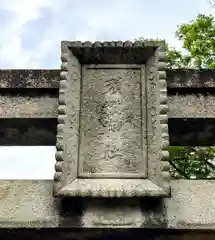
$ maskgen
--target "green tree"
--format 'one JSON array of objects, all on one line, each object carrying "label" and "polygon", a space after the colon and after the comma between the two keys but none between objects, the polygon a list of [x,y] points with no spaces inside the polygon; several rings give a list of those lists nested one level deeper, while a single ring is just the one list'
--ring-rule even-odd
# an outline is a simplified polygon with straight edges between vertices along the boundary
[{"label": "green tree", "polygon": [[206,16],[208,15],[199,14],[196,19],[187,24],[183,24],[179,26],[176,32],[176,37],[183,43],[183,47],[187,53],[183,56],[181,53],[183,59],[182,64],[187,64],[182,67],[193,67],[198,69],[202,68],[206,68],[213,69],[215,66],[215,24],[214,19],[212,15]]},{"label": "green tree", "polygon": [[[177,30],[175,34],[176,38],[182,42],[183,50],[181,51],[172,48],[166,47],[167,54],[168,68],[193,68],[198,69],[207,68],[211,69],[215,68],[215,24],[214,19],[212,15],[208,15],[198,14],[195,20],[191,21],[188,23],[179,25]],[[215,167],[214,163],[215,153],[215,147],[170,147],[170,158],[171,170],[173,178],[202,179],[215,177]]]},{"label": "green tree", "polygon": [[200,179],[215,178],[215,166],[214,162],[215,152],[215,147],[187,147],[171,146],[170,148],[169,146],[170,156],[170,160],[171,172],[172,178],[177,179],[183,178],[186,179]]},{"label": "green tree", "polygon": [[[215,68],[215,23],[212,15],[208,15],[198,14],[195,20],[191,21],[188,23],[179,25],[175,33],[175,37],[182,43],[182,50],[178,50],[166,44],[166,58],[169,69],[181,68],[186,69],[190,68],[199,69],[207,68],[211,69]],[[186,147],[172,146],[169,148],[170,154],[171,173],[173,178],[198,179],[215,178],[215,147]],[[159,39],[155,41],[160,41]]]},{"label": "green tree", "polygon": [[[171,47],[166,43],[166,53],[168,66],[171,70],[171,68],[192,68],[199,69],[204,68],[215,69],[215,26],[214,17],[211,15],[198,14],[195,20],[193,20],[188,23],[179,25],[175,33],[175,37],[182,43],[182,50],[177,50],[173,47]],[[160,41],[159,39],[155,41]],[[139,40],[143,40],[142,38]]]}]

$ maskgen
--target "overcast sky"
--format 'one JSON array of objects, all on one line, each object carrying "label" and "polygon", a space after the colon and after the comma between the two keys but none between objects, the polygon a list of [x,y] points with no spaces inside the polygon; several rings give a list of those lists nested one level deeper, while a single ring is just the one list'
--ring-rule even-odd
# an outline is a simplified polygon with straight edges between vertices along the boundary
[{"label": "overcast sky", "polygon": [[[174,33],[178,24],[187,22],[195,18],[198,13],[215,13],[215,10],[210,7],[206,0],[97,0],[0,0],[0,68],[11,68],[16,69],[35,68],[59,68],[60,64],[60,40],[79,40],[83,41],[88,40],[132,40],[139,37],[150,38],[159,38],[166,39],[169,44],[173,46],[180,47],[180,45],[174,37]],[[52,179],[54,172],[54,157],[55,147],[23,147],[3,148],[2,146],[0,153],[1,168],[0,169],[0,178],[5,179]]]}]

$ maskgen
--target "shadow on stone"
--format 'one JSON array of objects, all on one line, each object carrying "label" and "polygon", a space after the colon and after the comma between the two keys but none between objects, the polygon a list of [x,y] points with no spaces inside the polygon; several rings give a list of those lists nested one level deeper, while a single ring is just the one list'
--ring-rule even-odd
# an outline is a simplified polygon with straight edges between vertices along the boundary
[{"label": "shadow on stone", "polygon": [[141,199],[140,200],[140,207],[143,215],[145,215],[146,219],[145,226],[142,227],[153,228],[161,228],[165,229],[167,228],[166,207],[165,209],[164,199],[160,198],[143,198]]},{"label": "shadow on stone", "polygon": [[81,227],[82,225],[81,220],[82,214],[83,216],[84,204],[84,199],[82,198],[76,197],[78,198],[62,198],[60,202],[60,228],[61,226],[66,227]]}]

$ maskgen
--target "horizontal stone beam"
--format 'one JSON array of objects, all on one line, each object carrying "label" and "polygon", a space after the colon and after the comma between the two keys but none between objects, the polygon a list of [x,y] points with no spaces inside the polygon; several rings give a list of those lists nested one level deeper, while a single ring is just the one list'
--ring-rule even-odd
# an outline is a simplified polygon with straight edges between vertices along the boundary
[{"label": "horizontal stone beam", "polygon": [[[59,88],[59,80],[60,70],[56,69],[48,70],[38,69],[40,70],[33,70],[28,69],[24,70],[0,70],[0,88]],[[215,70],[196,70],[190,69],[186,70],[182,69],[178,69],[174,70],[167,70],[167,80],[168,88],[215,88]]]},{"label": "horizontal stone beam", "polygon": [[56,142],[56,137],[57,119],[55,118],[4,118],[0,118],[0,146],[54,146]]},{"label": "horizontal stone beam", "polygon": [[[50,146],[55,145],[56,133],[56,123],[58,100],[59,70],[0,70],[0,85],[1,89],[0,100],[0,145],[41,145]],[[185,71],[181,70],[167,71],[167,77],[168,81],[169,123],[170,145],[178,145],[183,146],[190,145],[214,145],[215,141],[215,100],[213,76],[215,72],[211,70],[197,71],[191,70]]]},{"label": "horizontal stone beam", "polygon": [[37,70],[32,70],[29,69],[25,70],[0,70],[0,88],[52,88],[58,88],[59,86],[59,82],[60,70],[41,70],[43,69]]},{"label": "horizontal stone beam", "polygon": [[[0,95],[0,118],[56,118],[57,116],[58,98],[57,93],[50,95],[44,93],[40,96],[37,96],[35,92],[35,96],[17,95]],[[215,95],[191,94],[168,94],[169,113],[168,114],[169,118],[215,118]]]},{"label": "horizontal stone beam", "polygon": [[178,94],[170,95],[169,93],[168,98],[168,104],[169,108],[168,117],[171,118],[215,118],[215,95],[213,94]]},{"label": "horizontal stone beam", "polygon": [[5,95],[1,95],[0,98],[0,118],[56,118],[58,114],[57,110],[58,106],[58,100],[57,95],[53,97],[53,96],[48,95],[36,96],[32,97],[20,95],[18,96]]},{"label": "horizontal stone beam", "polygon": [[215,236],[215,233],[210,231],[191,231],[189,230],[185,231],[177,230],[173,230],[141,229],[121,229],[113,231],[113,229],[109,230],[83,229],[58,228],[57,228],[45,229],[0,229],[0,239],[14,239],[19,240],[26,239],[41,240],[39,239],[52,240],[65,240],[69,239],[76,240],[99,240],[103,239],[120,240],[134,240],[142,240],[144,235],[144,240],[194,240],[214,240]]},{"label": "horizontal stone beam", "polygon": [[[57,118],[0,118],[0,146],[54,146],[56,142],[56,134]],[[170,146],[208,146],[215,145],[215,118],[208,119],[202,118],[169,118],[169,124]]]},{"label": "horizontal stone beam", "polygon": [[190,231],[191,230],[182,231],[177,229],[173,230],[169,230],[167,229],[163,230],[157,229],[121,229],[117,230],[109,229],[110,230],[102,229],[77,229],[63,228],[27,229],[5,229],[0,229],[0,239],[14,239],[18,240],[27,239],[38,240],[42,239],[49,240],[65,240],[69,239],[76,240],[99,240],[103,239],[120,240],[134,240],[142,240],[144,235],[144,240],[194,240],[214,240],[215,236],[215,232],[204,230],[206,231],[200,231],[196,230]]},{"label": "horizontal stone beam", "polygon": [[37,180],[32,181],[0,181],[0,228],[30,228],[83,227],[85,228],[98,226],[98,222],[102,222],[101,217],[111,211],[114,219],[114,211],[117,215],[121,212],[126,213],[124,217],[130,219],[131,225],[136,226],[141,226],[141,228],[153,228],[189,230],[211,229],[215,229],[215,190],[215,181],[199,180],[194,181],[186,180],[171,181],[172,197],[163,200],[157,199],[125,199],[119,200],[118,204],[115,203],[114,208],[110,209],[111,202],[116,200],[110,200],[110,205],[108,207],[104,199],[64,199],[63,202],[52,197],[53,181]]}]

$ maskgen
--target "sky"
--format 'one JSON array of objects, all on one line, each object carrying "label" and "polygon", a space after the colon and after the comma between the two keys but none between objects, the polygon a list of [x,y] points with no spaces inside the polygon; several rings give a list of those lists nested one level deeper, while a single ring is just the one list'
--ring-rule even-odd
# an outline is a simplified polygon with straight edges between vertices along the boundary
[{"label": "sky", "polygon": [[[174,33],[178,25],[183,23],[187,23],[195,18],[198,13],[210,14],[215,14],[215,10],[209,5],[208,0],[108,0],[15,0],[0,0],[0,69],[51,69],[55,69],[60,67],[60,42],[63,40],[78,40],[82,41],[109,40],[133,40],[140,37],[149,38],[156,38],[165,39],[172,46],[180,49],[181,45],[174,37]],[[0,179],[52,179],[54,172],[54,162],[55,147],[0,147],[0,159],[1,163],[0,174]],[[43,165],[42,169],[38,166]]]}]

